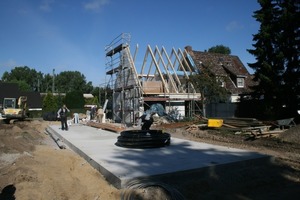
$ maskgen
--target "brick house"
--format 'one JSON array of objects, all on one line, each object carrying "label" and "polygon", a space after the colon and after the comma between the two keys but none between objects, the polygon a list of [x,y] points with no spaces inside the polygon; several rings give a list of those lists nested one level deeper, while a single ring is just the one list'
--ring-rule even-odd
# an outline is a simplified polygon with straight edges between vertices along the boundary
[{"label": "brick house", "polygon": [[252,75],[248,71],[241,61],[238,56],[232,55],[227,55],[218,53],[214,53],[204,52],[192,50],[191,46],[185,47],[186,51],[190,56],[193,60],[195,66],[200,72],[205,67],[209,69],[217,78],[220,82],[220,86],[226,88],[230,94],[230,102],[234,103],[239,102],[240,95],[248,95],[251,91],[251,86],[255,85]]}]

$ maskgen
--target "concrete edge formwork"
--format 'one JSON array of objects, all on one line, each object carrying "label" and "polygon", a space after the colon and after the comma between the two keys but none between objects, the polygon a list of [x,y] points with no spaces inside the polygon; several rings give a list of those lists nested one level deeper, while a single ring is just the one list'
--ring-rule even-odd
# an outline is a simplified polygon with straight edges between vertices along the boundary
[{"label": "concrete edge formwork", "polygon": [[49,134],[53,134],[61,140],[72,150],[86,160],[89,164],[103,175],[107,181],[115,187],[117,188],[121,188],[122,184],[120,179],[112,173],[103,167],[98,163],[70,142],[63,137],[62,135],[58,134],[55,130],[48,126],[46,130]]}]

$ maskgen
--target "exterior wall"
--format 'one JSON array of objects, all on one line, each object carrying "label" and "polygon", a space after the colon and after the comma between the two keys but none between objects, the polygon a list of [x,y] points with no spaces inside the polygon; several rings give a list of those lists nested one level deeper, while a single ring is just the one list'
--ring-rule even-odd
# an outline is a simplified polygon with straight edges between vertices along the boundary
[{"label": "exterior wall", "polygon": [[230,100],[231,103],[235,103],[240,102],[240,96],[238,95],[231,95]]},{"label": "exterior wall", "polygon": [[129,124],[136,123],[136,122],[138,118],[143,112],[143,108],[140,99],[140,93],[137,88],[133,88],[133,89],[116,92],[114,93],[113,112],[113,120],[118,123],[120,123],[124,122],[125,124]]},{"label": "exterior wall", "polygon": [[165,111],[175,119],[179,120],[184,118],[185,116],[185,101],[170,101],[172,102],[167,102],[166,105]]},{"label": "exterior wall", "polygon": [[128,69],[124,70],[122,70],[122,71],[118,73],[115,81],[114,88],[117,89],[124,87],[133,86],[137,85],[136,84],[134,76],[132,72],[132,70]]}]

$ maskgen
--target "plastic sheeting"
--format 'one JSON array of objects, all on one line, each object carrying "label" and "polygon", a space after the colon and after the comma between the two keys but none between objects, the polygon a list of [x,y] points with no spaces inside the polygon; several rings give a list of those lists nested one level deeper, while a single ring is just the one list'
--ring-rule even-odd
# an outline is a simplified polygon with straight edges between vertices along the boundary
[{"label": "plastic sheeting", "polygon": [[158,104],[152,104],[150,107],[150,109],[146,110],[145,114],[157,113],[159,116],[163,116],[167,115],[165,112],[164,108],[161,104],[157,103]]},{"label": "plastic sheeting", "polygon": [[178,112],[174,111],[174,110],[169,113],[166,113],[164,108],[162,104],[156,103],[157,104],[152,104],[148,110],[147,109],[143,115],[152,114],[150,113],[155,113],[159,115],[160,117],[164,117],[169,120],[172,121],[176,121],[180,118],[177,116],[179,116]]}]

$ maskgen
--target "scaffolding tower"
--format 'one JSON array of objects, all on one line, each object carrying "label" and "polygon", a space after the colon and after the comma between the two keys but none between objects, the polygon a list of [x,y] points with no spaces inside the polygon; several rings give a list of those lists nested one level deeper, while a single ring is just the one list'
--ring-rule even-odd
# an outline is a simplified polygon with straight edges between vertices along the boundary
[{"label": "scaffolding tower", "polygon": [[108,83],[108,86],[112,89],[113,93],[113,106],[112,110],[113,116],[113,120],[116,122],[128,125],[136,124],[136,121],[143,112],[142,108],[140,84],[132,56],[130,52],[130,42],[131,36],[127,33],[122,33],[117,37],[105,48],[107,61],[106,64],[106,75],[110,76]]}]

